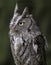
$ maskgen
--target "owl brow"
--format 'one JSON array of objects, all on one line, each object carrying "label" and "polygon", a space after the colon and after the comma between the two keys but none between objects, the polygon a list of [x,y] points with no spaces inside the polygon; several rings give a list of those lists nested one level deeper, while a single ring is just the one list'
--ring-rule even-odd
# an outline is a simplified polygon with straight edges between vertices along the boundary
[{"label": "owl brow", "polygon": [[26,18],[21,18],[18,22],[18,23],[24,21],[22,20]]},{"label": "owl brow", "polygon": [[22,19],[21,18],[18,22],[18,25],[21,21],[22,23]]},{"label": "owl brow", "polygon": [[29,18],[29,16],[24,16],[21,18]]}]

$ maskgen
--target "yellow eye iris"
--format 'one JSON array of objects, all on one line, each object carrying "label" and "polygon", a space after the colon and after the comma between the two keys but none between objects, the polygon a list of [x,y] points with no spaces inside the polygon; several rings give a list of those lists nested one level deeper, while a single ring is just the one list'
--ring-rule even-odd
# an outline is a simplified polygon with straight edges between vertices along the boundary
[{"label": "yellow eye iris", "polygon": [[19,26],[23,26],[25,24],[23,22],[19,22]]}]

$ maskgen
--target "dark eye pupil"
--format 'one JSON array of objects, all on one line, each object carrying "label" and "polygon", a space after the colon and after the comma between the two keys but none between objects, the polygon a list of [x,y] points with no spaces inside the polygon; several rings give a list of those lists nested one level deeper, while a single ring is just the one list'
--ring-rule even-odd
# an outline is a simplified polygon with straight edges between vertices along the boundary
[{"label": "dark eye pupil", "polygon": [[22,24],[22,22],[18,23],[21,24]]}]

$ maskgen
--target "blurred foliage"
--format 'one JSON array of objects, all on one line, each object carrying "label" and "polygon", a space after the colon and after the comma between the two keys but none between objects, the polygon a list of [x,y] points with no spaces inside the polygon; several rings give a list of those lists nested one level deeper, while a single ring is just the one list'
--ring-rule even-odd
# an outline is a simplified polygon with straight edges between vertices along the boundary
[{"label": "blurred foliage", "polygon": [[14,9],[16,2],[17,2],[19,6],[20,12],[20,14],[27,5],[29,8],[30,13],[32,13],[35,20],[39,26],[39,27],[42,32],[42,34],[43,32],[45,36],[46,35],[48,42],[48,47],[49,45],[47,52],[47,65],[51,65],[51,0],[0,0],[0,65],[15,65],[13,59],[11,52],[9,38],[8,34],[9,30],[9,24],[11,19],[13,15]]}]

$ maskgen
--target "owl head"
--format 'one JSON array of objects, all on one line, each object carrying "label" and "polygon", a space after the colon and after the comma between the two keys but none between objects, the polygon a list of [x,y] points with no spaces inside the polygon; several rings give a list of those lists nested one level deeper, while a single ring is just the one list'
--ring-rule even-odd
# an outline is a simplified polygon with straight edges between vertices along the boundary
[{"label": "owl head", "polygon": [[26,31],[26,30],[30,31],[32,24],[32,16],[33,15],[29,14],[28,9],[26,6],[22,13],[21,15],[19,12],[18,5],[16,4],[13,17],[11,20],[9,28],[10,26],[10,30],[11,29],[18,32]]},{"label": "owl head", "polygon": [[17,32],[21,32],[24,31],[25,33],[26,30],[29,31],[33,29],[33,30],[37,32],[38,31],[39,31],[38,27],[37,27],[35,22],[32,16],[32,14],[30,14],[29,10],[28,12],[28,7],[25,7],[25,8],[22,13],[21,15],[19,12],[18,6],[17,3],[14,10],[14,14],[12,20],[11,18],[10,27],[9,25],[10,30],[12,30],[13,32],[13,30]]}]

